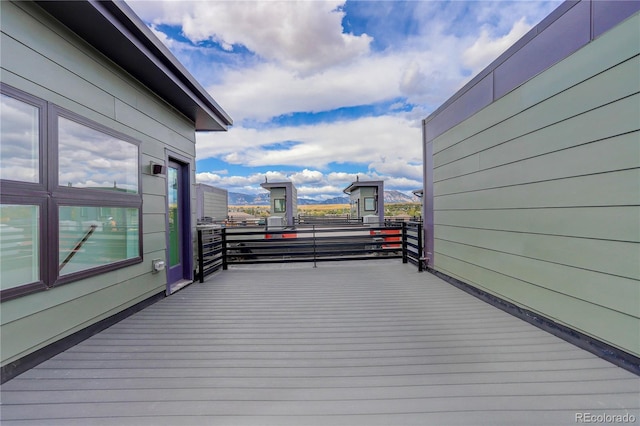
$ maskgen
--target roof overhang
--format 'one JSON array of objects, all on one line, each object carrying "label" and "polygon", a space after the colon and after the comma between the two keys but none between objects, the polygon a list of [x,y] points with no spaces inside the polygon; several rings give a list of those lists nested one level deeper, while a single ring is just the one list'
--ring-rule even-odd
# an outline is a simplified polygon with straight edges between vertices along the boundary
[{"label": "roof overhang", "polygon": [[293,183],[289,181],[284,181],[286,182],[265,182],[260,184],[261,187],[270,191],[271,189],[276,188],[286,188],[290,190],[293,186]]},{"label": "roof overhang", "polygon": [[381,188],[383,184],[383,181],[358,181],[360,180],[353,182],[346,188],[342,191],[346,194],[350,194],[353,191],[359,188],[364,187],[377,187]]},{"label": "roof overhang", "polygon": [[35,1],[38,5],[143,84],[193,122],[197,131],[224,131],[232,124],[232,119],[227,114],[142,21],[124,1]]}]

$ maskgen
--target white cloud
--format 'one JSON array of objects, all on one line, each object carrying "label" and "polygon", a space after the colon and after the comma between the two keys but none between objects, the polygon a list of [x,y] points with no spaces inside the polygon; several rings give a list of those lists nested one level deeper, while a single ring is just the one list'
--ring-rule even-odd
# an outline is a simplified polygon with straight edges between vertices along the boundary
[{"label": "white cloud", "polygon": [[340,8],[344,4],[344,0],[326,0],[320,1],[168,1],[153,3],[153,7],[145,2],[130,2],[138,13],[154,23],[167,23],[181,26],[186,37],[195,42],[209,40],[219,43],[224,49],[232,50],[234,45],[241,45],[268,61],[275,62],[288,69],[304,74],[313,73],[341,63],[348,62],[359,56],[368,52],[372,38],[365,34],[357,35],[343,33],[342,22],[344,15]]},{"label": "white cloud", "polygon": [[399,190],[405,193],[420,187],[422,181],[405,178],[400,178],[371,172],[357,173],[332,172],[327,174],[317,170],[306,169],[302,172],[286,173],[275,171],[271,171],[264,173],[257,173],[247,176],[224,176],[207,172],[197,173],[196,178],[198,182],[224,188],[230,191],[251,194],[266,192],[259,185],[265,181],[266,176],[270,182],[285,181],[292,181],[296,187],[299,197],[321,200],[344,195],[342,191],[358,178],[362,181],[367,180],[384,180],[386,190]]},{"label": "white cloud", "polygon": [[[134,1],[131,5],[147,22],[181,26],[185,36],[194,42],[212,40],[234,52],[230,54],[173,40],[156,31],[161,40],[179,56],[199,81],[205,82],[211,95],[232,117],[236,124],[226,133],[205,133],[197,135],[197,156],[199,160],[215,157],[233,164],[258,167],[274,167],[268,178],[294,180],[300,193],[323,197],[355,180],[357,174],[332,172],[326,168],[331,163],[353,163],[362,165],[361,179],[384,178],[386,188],[417,189],[422,178],[422,155],[420,121],[451,96],[477,72],[496,58],[539,20],[557,6],[557,2],[524,1],[502,2],[444,2],[424,1],[410,2],[416,29],[410,37],[397,30],[387,51],[374,51],[371,35],[344,34],[342,25],[344,0],[310,1]],[[393,103],[385,115],[296,126],[269,124],[271,119],[289,114],[328,112],[339,108],[388,103]],[[255,191],[264,180],[264,174],[243,177],[203,170],[197,177],[217,186]],[[279,166],[296,167],[302,171],[294,173],[277,172]],[[372,1],[368,15],[380,14],[381,6]],[[238,55],[237,45],[243,45],[252,55]],[[414,105],[411,112],[394,112],[405,105]],[[387,30],[392,31],[397,22],[385,22]],[[212,63],[211,58],[227,56],[224,60]]]},{"label": "white cloud", "polygon": [[322,172],[315,170],[304,169],[300,172],[293,173],[290,177],[292,182],[298,185],[305,184],[318,183],[323,181],[324,176]]},{"label": "white cloud", "polygon": [[[235,65],[215,71],[195,64],[189,66],[197,71],[199,81],[216,82],[207,89],[232,117],[238,127],[246,119],[265,122],[274,117],[295,112],[320,112],[348,106],[367,105],[405,97],[409,103],[427,105],[427,113],[441,104],[470,78],[468,70],[476,72],[494,59],[530,27],[522,16],[531,16],[540,7],[537,2],[471,2],[469,15],[477,14],[487,21],[495,22],[495,27],[483,25],[460,36],[451,33],[451,23],[463,2],[444,3],[439,15],[431,2],[424,2],[427,13],[420,13],[419,34],[406,39],[403,44],[381,53],[369,50],[370,37],[344,34],[341,21],[344,14],[338,8],[345,1],[179,1],[146,2],[134,1],[135,9],[148,20],[158,23],[182,25],[185,35],[195,41],[210,39],[230,44],[241,44],[264,59],[240,66]],[[189,53],[195,47],[168,40],[164,36],[163,41],[176,50],[184,49],[186,61],[192,61]],[[473,29],[479,18],[471,19]],[[352,47],[351,39],[361,40]],[[519,20],[513,25],[515,15]]]},{"label": "white cloud", "polygon": [[464,65],[472,69],[475,74],[480,71],[505,51],[519,39],[528,32],[532,25],[527,23],[525,18],[523,17],[514,24],[509,33],[501,37],[496,38],[492,38],[490,34],[490,29],[485,26],[476,41],[464,51],[462,56]]},{"label": "white cloud", "polygon": [[369,169],[385,175],[403,177],[422,181],[423,173],[422,163],[417,163],[409,161],[402,157],[399,156],[389,161],[385,158],[378,161],[371,162],[369,165]]},{"label": "white cloud", "polygon": [[[293,127],[280,127],[260,129],[233,128],[226,133],[205,133],[197,135],[197,158],[202,159],[213,157],[219,157],[230,163],[251,166],[287,165],[304,167],[323,168],[330,163],[360,163],[366,165],[380,161],[381,156],[391,159],[401,159],[415,164],[422,162],[421,131],[416,122],[400,114],[375,117],[366,117],[354,120]],[[286,141],[295,141],[299,143],[289,147],[269,150],[269,145]]]},{"label": "white cloud", "polygon": [[398,63],[397,58],[390,56],[379,55],[356,60],[347,65],[332,68],[322,73],[304,76],[273,63],[262,63],[250,68],[230,72],[223,76],[218,84],[208,88],[209,92],[217,99],[237,122],[247,119],[266,121],[271,118],[295,112],[322,112],[348,106],[366,105],[392,99],[400,95],[398,91],[398,79],[394,78],[402,73],[402,63]]}]

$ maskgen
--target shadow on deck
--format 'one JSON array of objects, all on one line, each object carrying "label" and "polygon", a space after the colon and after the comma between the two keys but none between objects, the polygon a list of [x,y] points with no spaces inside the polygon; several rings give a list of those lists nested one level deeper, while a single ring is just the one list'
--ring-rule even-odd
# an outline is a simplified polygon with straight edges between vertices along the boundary
[{"label": "shadow on deck", "polygon": [[640,422],[640,378],[626,371],[479,300],[433,276],[396,261],[322,263],[315,268],[308,264],[240,267],[211,275],[204,284],[193,284],[2,385],[2,425],[358,425],[571,425],[593,416],[616,416]]}]

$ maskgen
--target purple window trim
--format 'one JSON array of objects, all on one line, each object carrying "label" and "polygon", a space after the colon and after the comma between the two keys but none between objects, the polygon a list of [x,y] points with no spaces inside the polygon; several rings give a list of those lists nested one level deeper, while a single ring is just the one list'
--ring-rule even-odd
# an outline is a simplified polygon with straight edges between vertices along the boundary
[{"label": "purple window trim", "polygon": [[[8,180],[1,180],[0,203],[7,204],[40,205],[39,235],[40,281],[0,291],[0,301],[5,301],[50,288],[135,264],[143,261],[142,184],[140,148],[138,151],[138,194],[128,194],[82,188],[69,188],[58,185],[58,176],[57,163],[58,149],[57,116],[63,116],[84,125],[111,135],[140,147],[140,142],[128,136],[58,106],[0,82],[0,92],[40,108],[40,158],[40,183],[31,183]],[[59,233],[58,212],[58,205],[75,205],[105,207],[124,207],[137,208],[139,213],[139,228],[138,257],[86,270],[60,277],[58,270],[59,259],[58,246]]]}]

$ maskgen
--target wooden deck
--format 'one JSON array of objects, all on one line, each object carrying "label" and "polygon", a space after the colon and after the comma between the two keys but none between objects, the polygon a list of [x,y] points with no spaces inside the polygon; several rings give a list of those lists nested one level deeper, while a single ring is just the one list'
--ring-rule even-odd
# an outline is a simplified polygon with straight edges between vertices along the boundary
[{"label": "wooden deck", "polygon": [[212,275],[204,284],[194,284],[2,385],[1,425],[483,425],[576,425],[576,415],[631,415],[640,423],[640,378],[499,310],[432,276],[395,261],[308,265],[277,265],[232,269]]}]

